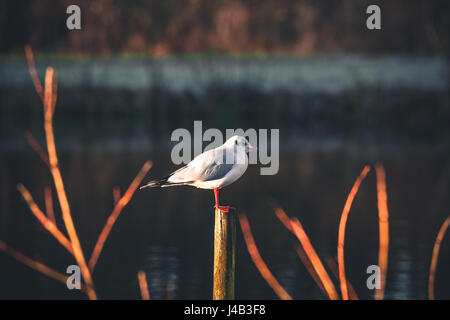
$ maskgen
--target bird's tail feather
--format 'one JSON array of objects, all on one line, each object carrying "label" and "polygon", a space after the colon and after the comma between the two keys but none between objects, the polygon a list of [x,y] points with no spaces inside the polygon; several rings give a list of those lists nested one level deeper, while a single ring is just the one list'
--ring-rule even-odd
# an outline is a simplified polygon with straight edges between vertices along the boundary
[{"label": "bird's tail feather", "polygon": [[155,180],[151,181],[144,185],[139,188],[139,189],[143,189],[151,187],[168,187],[173,186],[188,185],[192,183],[191,181],[185,182],[169,182],[168,180],[169,176],[165,178],[159,180]]},{"label": "bird's tail feather", "polygon": [[164,179],[156,180],[151,181],[144,185],[139,188],[140,190],[143,189],[151,187],[160,187],[166,183],[167,182],[167,178],[162,178]]}]

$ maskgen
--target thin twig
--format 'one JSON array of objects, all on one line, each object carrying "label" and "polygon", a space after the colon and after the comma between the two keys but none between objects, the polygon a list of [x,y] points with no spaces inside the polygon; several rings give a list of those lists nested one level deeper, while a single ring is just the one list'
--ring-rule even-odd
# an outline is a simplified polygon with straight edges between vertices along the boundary
[{"label": "thin twig", "polygon": [[290,219],[281,207],[275,204],[273,204],[276,215],[286,228],[296,236],[300,243],[306,259],[302,259],[301,253],[297,248],[297,253],[307,269],[320,288],[321,288],[326,296],[333,300],[338,300],[339,298],[336,289],[317,254],[301,224],[298,219]]},{"label": "thin twig", "polygon": [[51,187],[47,186],[44,190],[45,202],[46,212],[49,219],[56,225],[56,220],[54,212],[53,201]]},{"label": "thin twig", "polygon": [[49,168],[52,175],[65,226],[68,233],[74,256],[80,268],[82,275],[87,286],[87,293],[90,299],[98,299],[94,288],[93,281],[82,250],[71,215],[69,203],[65,191],[63,180],[59,170],[55,144],[52,120],[55,108],[57,96],[57,88],[56,73],[52,67],[47,68],[45,76],[45,83],[44,90],[38,78],[34,63],[34,59],[32,51],[30,47],[26,45],[25,50],[29,67],[30,74],[34,84],[35,88],[43,103],[44,115],[44,127],[47,145],[47,149]]},{"label": "thin twig", "polygon": [[[84,279],[87,285],[87,293],[90,299],[98,299],[95,292],[92,279],[84,257],[78,237],[72,219],[69,205],[65,191],[63,181],[58,166],[58,160],[56,152],[53,129],[52,119],[56,103],[57,95],[57,88],[56,73],[52,67],[47,68],[45,76],[45,87],[43,89],[35,68],[33,53],[30,46],[26,46],[25,51],[27,58],[30,73],[35,89],[43,104],[44,114],[44,126],[47,145],[48,165],[53,178],[58,198],[62,213],[63,220],[68,233],[74,256],[80,268]],[[42,149],[40,147],[35,150]],[[39,151],[38,153],[44,153]],[[53,225],[51,221],[47,219]]]},{"label": "thin twig", "polygon": [[363,180],[367,174],[370,170],[370,166],[366,165],[362,171],[360,175],[356,180],[348,196],[343,209],[339,225],[338,238],[338,245],[337,250],[338,260],[339,276],[342,298],[344,301],[349,299],[348,293],[347,282],[345,271],[344,256],[344,252],[345,230],[346,224],[351,207],[353,201],[358,191],[360,185]]},{"label": "thin twig", "polygon": [[[44,264],[40,262],[28,257],[24,255],[18,251],[7,246],[4,242],[0,240],[0,250],[4,252],[20,262],[25,265],[33,269],[42,273],[47,276],[60,282],[66,284],[69,277],[61,273],[50,268]],[[85,293],[87,293],[86,287],[83,283],[80,290]]]},{"label": "thin twig", "polygon": [[300,242],[308,257],[315,269],[327,293],[329,299],[334,300],[339,300],[339,297],[334,285],[321,261],[313,247],[309,239],[300,222],[297,218],[291,218],[294,233]]},{"label": "thin twig", "polygon": [[269,285],[279,297],[283,300],[292,300],[292,298],[285,290],[271,272],[265,263],[260,255],[255,243],[250,227],[247,216],[242,212],[239,217],[240,226],[242,230],[247,247],[249,253],[253,261],[258,269],[260,273]]},{"label": "thin twig", "polygon": [[31,133],[30,131],[26,131],[24,135],[26,139],[30,145],[32,149],[36,152],[41,159],[47,166],[49,168],[50,168],[50,164],[49,161],[48,156],[46,153],[34,137]]},{"label": "thin twig", "polygon": [[428,289],[429,299],[434,301],[435,297],[434,290],[435,276],[437,265],[440,248],[440,246],[446,232],[446,231],[450,224],[450,215],[444,222],[441,227],[436,238],[433,248],[432,258],[431,260],[428,285]]},{"label": "thin twig", "polygon": [[175,287],[173,279],[172,279],[170,280],[169,280],[166,286],[166,300],[173,300],[174,295],[174,291]]},{"label": "thin twig", "polygon": [[73,250],[71,242],[62,234],[54,223],[48,218],[46,216],[38,206],[33,199],[28,189],[21,184],[17,184],[17,188],[26,202],[30,210],[42,225],[46,229],[53,235],[58,242],[62,245],[73,255]]},{"label": "thin twig", "polygon": [[302,246],[297,243],[295,245],[295,249],[297,254],[308,272],[310,274],[314,281],[321,290],[326,297],[329,298],[328,294],[321,281],[311,262],[305,252]]},{"label": "thin twig", "polygon": [[379,244],[378,265],[380,269],[380,288],[375,290],[375,300],[382,300],[384,296],[388,263],[389,239],[389,215],[387,203],[386,180],[386,176],[384,168],[381,164],[377,163],[375,166],[377,182],[377,197],[379,220]]},{"label": "thin twig", "polygon": [[282,223],[291,233],[295,234],[292,225],[292,221],[282,208],[274,203],[273,202],[273,206],[275,214],[277,217]]},{"label": "thin twig", "polygon": [[30,46],[26,44],[25,48],[25,52],[28,63],[30,76],[31,76],[33,84],[37,93],[42,101],[43,103],[44,101],[44,93],[43,88],[36,71],[33,52]]},{"label": "thin twig", "polygon": [[93,272],[104,245],[113,226],[120,214],[122,210],[128,203],[131,199],[134,193],[141,182],[152,166],[152,161],[146,161],[139,172],[130,185],[125,193],[116,204],[105,225],[99,236],[89,260],[89,269]]},{"label": "thin twig", "polygon": [[146,273],[142,270],[140,270],[137,275],[138,279],[139,286],[142,299],[143,300],[150,300],[150,296],[149,292],[147,279],[146,277]]},{"label": "thin twig", "polygon": [[118,186],[114,186],[113,191],[113,196],[114,206],[116,206],[119,201],[121,197],[120,194],[120,187]]},{"label": "thin twig", "polygon": [[88,291],[88,295],[90,299],[97,299],[92,278],[83,253],[81,246],[72,218],[69,204],[65,190],[63,180],[58,165],[58,159],[56,151],[53,128],[52,120],[54,112],[55,102],[56,76],[54,69],[49,67],[46,72],[45,80],[44,111],[44,126],[47,144],[47,150],[49,158],[50,168],[59,202],[61,208],[62,216],[73,250],[75,258],[80,268],[83,277],[87,285]]},{"label": "thin twig", "polygon": [[[339,274],[337,262],[336,260],[330,257],[326,257],[325,260],[329,268],[333,274],[335,278],[339,281]],[[353,287],[349,280],[347,280],[347,284],[349,295],[350,300],[359,300],[359,298],[356,293],[356,292]]]}]

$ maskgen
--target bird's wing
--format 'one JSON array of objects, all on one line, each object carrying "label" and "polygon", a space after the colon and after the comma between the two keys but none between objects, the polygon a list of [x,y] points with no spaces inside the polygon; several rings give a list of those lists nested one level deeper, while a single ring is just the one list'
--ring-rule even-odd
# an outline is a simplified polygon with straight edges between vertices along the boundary
[{"label": "bird's wing", "polygon": [[201,180],[204,181],[210,181],[220,179],[226,176],[232,169],[234,165],[233,164],[221,163],[214,163],[209,166],[205,168],[201,175]]},{"label": "bird's wing", "polygon": [[233,164],[226,164],[223,160],[223,154],[215,149],[213,149],[199,155],[184,167],[181,168],[176,171],[169,177],[168,181],[174,183],[199,181],[208,181],[222,178],[233,168]]},{"label": "bird's wing", "polygon": [[168,182],[175,183],[182,183],[191,182],[195,181],[195,177],[196,175],[192,167],[190,167],[187,165],[183,167],[170,174],[167,180]]}]

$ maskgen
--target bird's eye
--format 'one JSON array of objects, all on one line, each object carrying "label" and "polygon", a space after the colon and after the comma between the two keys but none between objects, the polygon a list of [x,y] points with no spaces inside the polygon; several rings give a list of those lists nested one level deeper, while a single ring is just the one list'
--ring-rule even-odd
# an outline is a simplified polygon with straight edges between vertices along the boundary
[{"label": "bird's eye", "polygon": [[235,145],[239,144],[238,143],[236,139],[235,141]]}]

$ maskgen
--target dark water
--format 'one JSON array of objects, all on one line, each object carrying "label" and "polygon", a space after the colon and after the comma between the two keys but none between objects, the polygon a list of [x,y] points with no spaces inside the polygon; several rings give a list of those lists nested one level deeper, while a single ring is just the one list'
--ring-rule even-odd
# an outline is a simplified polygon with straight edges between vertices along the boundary
[{"label": "dark water", "polygon": [[[450,212],[450,126],[450,113],[446,64],[439,63],[430,68],[421,60],[403,65],[402,60],[387,58],[382,65],[351,56],[340,58],[319,58],[318,63],[310,65],[311,60],[271,59],[228,59],[216,69],[209,59],[181,60],[188,68],[181,68],[170,59],[143,63],[159,72],[148,74],[138,61],[120,62],[114,60],[88,63],[48,61],[58,72],[59,85],[54,127],[61,168],[75,223],[87,258],[113,207],[112,189],[118,185],[123,193],[146,160],[151,159],[155,164],[146,179],[164,176],[176,168],[170,160],[170,133],[177,128],[192,130],[194,120],[203,120],[203,130],[210,128],[278,128],[280,132],[280,170],[276,176],[260,176],[258,164],[250,166],[245,175],[222,192],[221,201],[247,213],[260,253],[275,276],[295,299],[325,299],[295,253],[296,240],[275,217],[268,200],[274,199],[291,215],[299,218],[322,260],[336,256],[338,224],[348,192],[364,166],[379,161],[385,165],[390,216],[390,245],[386,297],[392,299],[427,299],[427,279],[434,240],[441,225]],[[138,191],[118,219],[108,239],[93,276],[100,298],[140,299],[136,273],[143,268],[147,273],[151,297],[155,299],[210,299],[212,295],[214,200],[212,191],[181,187],[170,189]],[[26,64],[6,61],[1,68],[5,79],[0,86],[0,239],[21,252],[63,273],[75,261],[38,223],[16,189],[18,182],[28,187],[39,206],[44,207],[44,187],[53,185],[47,168],[26,144],[22,134],[28,129],[43,143],[41,102],[33,90]],[[351,210],[347,227],[345,253],[347,275],[360,298],[371,299],[374,294],[366,287],[367,267],[378,262],[378,220],[375,175],[372,171],[362,185]],[[86,298],[82,293],[70,291],[65,286],[26,267],[0,251],[0,298]],[[277,299],[275,295],[259,274],[248,254],[242,235],[238,229],[236,259],[236,297],[244,299]],[[447,234],[442,243],[436,277],[436,298],[450,298],[450,238]],[[64,230],[60,213],[55,201],[58,226]],[[47,61],[36,63],[43,69]],[[201,94],[194,88],[202,86]]]},{"label": "dark water", "polygon": [[[448,151],[422,148],[402,148],[383,151],[353,149],[349,147],[329,148],[308,148],[295,145],[281,146],[279,174],[274,176],[260,176],[258,164],[251,166],[243,177],[223,191],[221,201],[247,213],[257,245],[264,260],[286,290],[296,299],[325,299],[295,253],[296,240],[277,219],[268,202],[271,198],[277,200],[288,214],[299,218],[322,260],[336,255],[337,231],[341,211],[351,186],[365,164],[381,161],[386,168],[388,199],[390,214],[390,244],[386,299],[427,299],[428,273],[433,243],[441,224],[449,214],[450,202],[450,164]],[[213,192],[187,187],[138,191],[122,213],[108,239],[95,271],[94,278],[100,298],[140,299],[136,274],[141,268],[147,272],[151,297],[155,299],[211,299],[212,293],[213,228]],[[144,162],[149,158],[155,163],[147,178],[162,176],[176,167],[169,161],[170,149],[157,145],[140,148],[134,140],[125,140],[117,149],[114,143],[100,143],[104,148],[95,147],[91,144],[59,142],[61,168],[74,218],[85,254],[89,256],[98,235],[113,207],[112,189],[117,184],[123,193]],[[0,238],[14,248],[62,272],[74,261],[66,251],[36,222],[15,187],[18,182],[26,184],[40,207],[44,207],[44,187],[52,184],[48,171],[33,152],[25,147],[4,147],[0,153]],[[371,299],[374,293],[366,288],[366,267],[377,263],[378,247],[378,223],[375,175],[373,170],[363,183],[349,215],[345,251],[347,275],[361,299]],[[63,285],[33,271],[0,252],[0,298],[84,298],[83,294],[70,291]],[[259,274],[248,254],[241,232],[238,227],[236,266],[236,297],[244,299],[277,299],[275,295]],[[449,298],[450,237],[446,236],[442,244],[436,279],[436,298]],[[64,230],[60,213],[57,208],[58,225]]]}]

